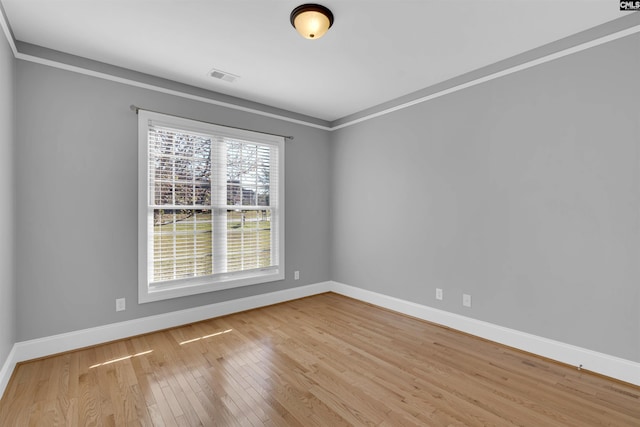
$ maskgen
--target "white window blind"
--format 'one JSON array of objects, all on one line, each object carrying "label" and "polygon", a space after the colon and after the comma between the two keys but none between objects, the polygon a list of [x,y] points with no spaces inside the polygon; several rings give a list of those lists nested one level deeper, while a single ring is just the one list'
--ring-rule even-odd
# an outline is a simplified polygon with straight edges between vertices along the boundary
[{"label": "white window blind", "polygon": [[209,124],[147,111],[139,110],[139,117],[140,193],[139,216],[139,302],[145,302],[283,279],[284,230],[283,191],[284,138]]}]

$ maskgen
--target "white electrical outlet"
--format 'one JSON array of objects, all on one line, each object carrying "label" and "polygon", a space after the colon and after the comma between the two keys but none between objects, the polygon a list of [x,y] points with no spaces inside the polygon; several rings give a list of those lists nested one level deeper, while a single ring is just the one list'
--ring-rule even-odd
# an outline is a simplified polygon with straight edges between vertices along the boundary
[{"label": "white electrical outlet", "polygon": [[126,308],[126,299],[124,298],[118,298],[120,299],[116,299],[116,311],[124,311]]},{"label": "white electrical outlet", "polygon": [[299,280],[300,276],[300,272],[298,271],[294,271],[294,280]]},{"label": "white electrical outlet", "polygon": [[443,300],[443,290],[440,288],[436,288],[436,299],[439,300]]},{"label": "white electrical outlet", "polygon": [[463,306],[467,307],[471,307],[471,295],[467,294],[463,294]]}]

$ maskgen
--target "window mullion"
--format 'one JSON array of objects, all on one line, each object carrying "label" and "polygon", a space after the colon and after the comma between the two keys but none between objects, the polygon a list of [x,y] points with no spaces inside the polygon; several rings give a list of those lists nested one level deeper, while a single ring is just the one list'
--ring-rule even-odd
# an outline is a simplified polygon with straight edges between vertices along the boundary
[{"label": "window mullion", "polygon": [[[173,277],[176,278],[178,273],[177,264],[177,238],[178,240],[177,231],[177,225],[176,223],[177,219],[176,210],[173,210],[172,215],[172,225],[171,225],[173,236],[172,242],[173,252]],[[176,151],[175,153],[176,146],[175,135],[172,139],[172,190],[171,194],[172,198],[172,204],[176,206]]]},{"label": "window mullion", "polygon": [[211,150],[212,161],[211,165],[212,189],[212,201],[214,208],[212,213],[213,229],[212,249],[214,262],[214,273],[223,273],[227,272],[227,255],[226,251],[227,243],[227,212],[226,208],[227,200],[227,155],[226,144],[223,138],[213,138]]},{"label": "window mullion", "polygon": [[271,223],[271,235],[276,237],[271,237],[270,248],[270,263],[271,265],[280,263],[278,249],[278,245],[283,245],[285,242],[278,242],[278,237],[280,234],[279,220],[278,216],[280,212],[276,211],[274,215],[274,205],[277,209],[280,205],[279,196],[279,184],[276,180],[283,179],[278,175],[279,165],[278,151],[274,148],[270,148],[270,154],[271,160],[269,164],[269,215]]}]

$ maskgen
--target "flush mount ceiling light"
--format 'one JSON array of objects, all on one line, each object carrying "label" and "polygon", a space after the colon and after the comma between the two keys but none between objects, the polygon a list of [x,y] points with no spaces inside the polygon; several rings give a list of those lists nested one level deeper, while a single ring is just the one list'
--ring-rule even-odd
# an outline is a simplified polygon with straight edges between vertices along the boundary
[{"label": "flush mount ceiling light", "polygon": [[332,12],[327,8],[321,5],[315,4],[304,4],[295,8],[290,15],[290,21],[294,28],[304,37],[308,39],[317,39],[323,36],[332,25],[334,20]]}]

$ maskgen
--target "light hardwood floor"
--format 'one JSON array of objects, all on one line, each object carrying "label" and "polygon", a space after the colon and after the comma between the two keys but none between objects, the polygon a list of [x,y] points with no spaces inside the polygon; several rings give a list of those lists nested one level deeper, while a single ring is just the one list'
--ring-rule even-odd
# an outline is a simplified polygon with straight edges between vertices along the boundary
[{"label": "light hardwood floor", "polygon": [[15,370],[0,405],[0,426],[236,426],[338,426],[342,425],[415,426],[592,426],[640,426],[640,388],[614,381],[347,298],[329,293],[136,337],[20,364]]}]

